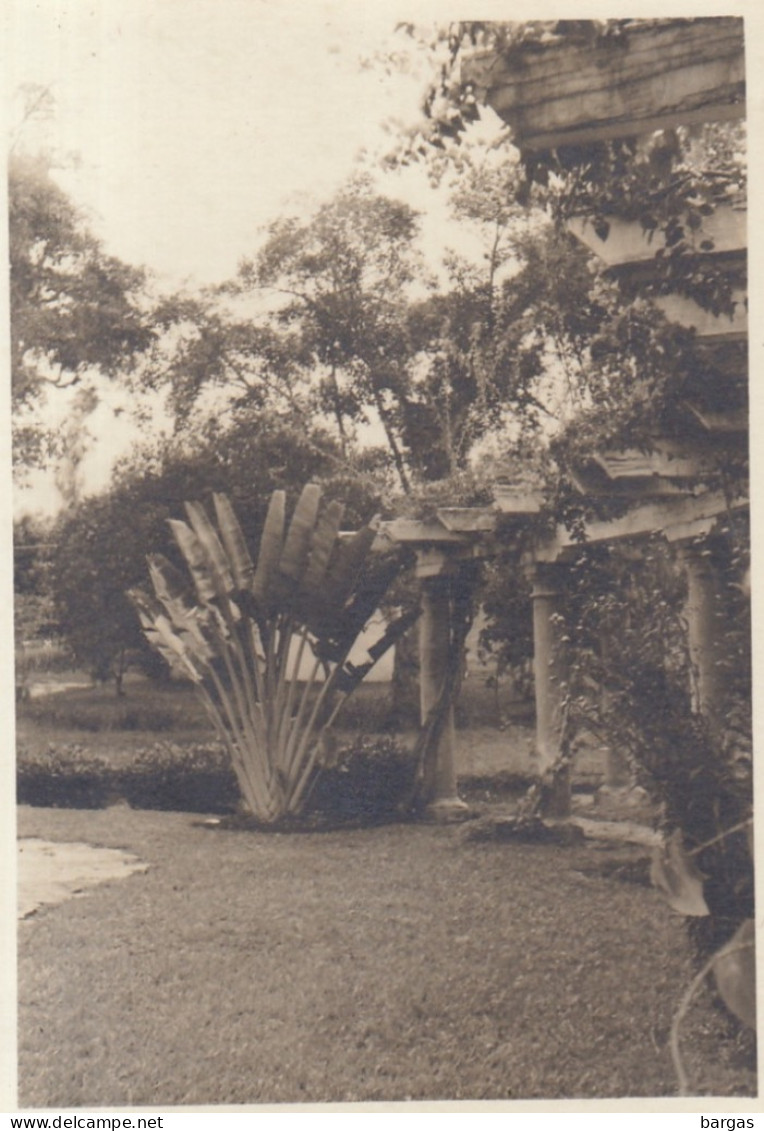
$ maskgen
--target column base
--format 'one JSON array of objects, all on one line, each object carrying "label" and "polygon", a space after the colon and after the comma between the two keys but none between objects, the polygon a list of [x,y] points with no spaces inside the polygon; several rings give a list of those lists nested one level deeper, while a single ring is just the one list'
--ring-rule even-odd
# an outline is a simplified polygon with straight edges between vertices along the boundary
[{"label": "column base", "polygon": [[472,815],[472,811],[468,805],[458,797],[442,798],[432,801],[425,807],[424,814],[427,819],[442,823],[455,822],[469,819]]}]

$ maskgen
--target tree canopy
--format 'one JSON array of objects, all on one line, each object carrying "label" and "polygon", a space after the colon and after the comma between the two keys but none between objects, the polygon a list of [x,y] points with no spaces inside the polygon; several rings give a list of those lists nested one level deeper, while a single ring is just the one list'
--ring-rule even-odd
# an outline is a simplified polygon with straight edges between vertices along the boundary
[{"label": "tree canopy", "polygon": [[9,161],[10,298],[12,399],[16,461],[20,464],[41,463],[55,439],[41,427],[34,413],[45,390],[76,385],[91,369],[113,377],[123,372],[150,343],[154,333],[142,301],[146,274],[106,254],[67,194],[54,182],[46,158],[12,154]]}]

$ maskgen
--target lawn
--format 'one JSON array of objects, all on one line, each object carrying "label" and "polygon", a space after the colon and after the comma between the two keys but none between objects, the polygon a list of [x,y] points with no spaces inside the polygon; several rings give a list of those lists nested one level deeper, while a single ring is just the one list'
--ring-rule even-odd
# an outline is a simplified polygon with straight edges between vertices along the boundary
[{"label": "lawn", "polygon": [[[693,970],[684,920],[670,911],[646,881],[645,849],[592,842],[563,846],[470,841],[464,827],[414,824],[279,834],[206,827],[201,813],[132,810],[123,803],[100,809],[20,807],[19,835],[127,849],[149,865],[147,873],[100,885],[61,905],[44,907],[20,925],[20,1101],[23,1106],[59,1107],[472,1099],[555,1098],[672,1095],[676,1086],[667,1044],[672,1015]],[[179,748],[211,738],[197,704],[187,691],[134,681],[123,700],[106,689],[74,687],[23,704],[17,725],[21,764],[43,764],[69,743],[116,766],[132,764],[141,751],[168,742]],[[689,1076],[701,1094],[752,1095],[755,1091],[753,1041],[705,995],[691,1010],[683,1044]],[[491,783],[527,774],[532,730],[518,721],[504,729],[472,726],[459,734],[458,770],[471,801],[491,813],[512,799]],[[345,739],[379,722],[385,711],[378,688],[360,706]],[[597,776],[592,761],[579,772],[579,785]]]},{"label": "lawn", "polygon": [[[20,808],[19,834],[123,848],[150,864],[147,873],[101,885],[59,906],[46,907],[20,925],[20,1102],[24,1107],[169,1106],[176,1105],[673,1095],[676,1089],[667,1044],[672,1015],[692,971],[684,924],[648,886],[633,882],[639,850],[589,843],[567,847],[467,841],[463,827],[407,824],[320,833],[273,834],[205,827],[197,815],[132,810],[118,806],[99,811]],[[693,1009],[684,1033],[687,1070],[700,1094],[750,1095],[755,1092],[752,1042],[705,997]]]}]

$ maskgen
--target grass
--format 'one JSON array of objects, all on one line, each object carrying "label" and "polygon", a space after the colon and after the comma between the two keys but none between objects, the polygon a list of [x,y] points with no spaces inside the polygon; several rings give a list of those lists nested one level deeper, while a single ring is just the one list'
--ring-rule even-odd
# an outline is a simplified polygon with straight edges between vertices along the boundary
[{"label": "grass", "polygon": [[[101,811],[21,808],[19,834],[126,848],[151,865],[148,874],[95,888],[82,898],[42,911],[20,927],[20,1100],[24,1106],[74,1107],[196,1104],[590,1097],[669,1095],[676,1089],[667,1046],[671,1017],[692,972],[685,922],[672,914],[645,882],[646,860],[635,850],[466,842],[458,827],[407,825],[296,835],[210,830],[189,813],[155,813],[116,806]],[[135,768],[145,747],[159,740],[182,752],[213,737],[191,693],[134,681],[120,701],[109,688],[75,688],[22,705],[17,727],[22,760],[32,766],[49,762],[48,747],[72,743],[114,767]],[[705,998],[694,1005],[684,1037],[688,1071],[702,1094],[750,1095],[755,1092],[752,1041]],[[525,785],[531,730],[517,726],[471,728],[459,741],[458,770],[466,797],[488,808]],[[384,688],[370,687],[348,725],[367,732],[385,712]],[[592,766],[584,766],[578,784],[592,781]]]},{"label": "grass", "polygon": [[[130,765],[141,751],[158,740],[182,746],[214,740],[214,733],[201,706],[190,688],[173,685],[163,687],[133,676],[126,684],[127,695],[119,699],[111,688],[82,686],[39,697],[19,705],[16,722],[19,761],[28,764],[43,762],[49,757],[49,748],[76,744],[98,759],[105,759],[115,766]],[[457,741],[457,771],[470,792],[493,788],[497,774],[516,779],[522,786],[528,779],[533,732],[532,721],[517,719],[503,727],[476,724],[476,720],[491,715],[485,700],[488,693],[483,681],[471,678],[462,689],[460,714],[463,723],[473,720],[468,729],[462,728]],[[390,716],[389,691],[385,684],[362,685],[341,714],[337,730],[341,743],[370,734],[393,733],[405,746],[412,747],[416,737],[416,728],[388,731],[386,724]],[[577,779],[588,784],[601,780],[601,768],[596,757],[582,757],[578,763]],[[64,673],[63,678],[77,678],[77,673]],[[481,715],[481,704],[487,708]]]},{"label": "grass", "polygon": [[[664,1096],[676,1091],[667,1046],[672,1014],[692,971],[684,923],[648,887],[616,879],[613,861],[635,855],[627,850],[467,842],[457,826],[407,825],[299,836],[213,830],[186,814],[140,812],[118,807],[96,812],[21,808],[19,834],[126,848],[150,864],[147,874],[102,885],[61,906],[44,908],[20,926],[20,1101],[23,1107],[78,1107],[420,1100]],[[688,1071],[699,1093],[722,1096],[755,1092],[751,1044],[704,999],[693,1008],[685,1039]]]}]

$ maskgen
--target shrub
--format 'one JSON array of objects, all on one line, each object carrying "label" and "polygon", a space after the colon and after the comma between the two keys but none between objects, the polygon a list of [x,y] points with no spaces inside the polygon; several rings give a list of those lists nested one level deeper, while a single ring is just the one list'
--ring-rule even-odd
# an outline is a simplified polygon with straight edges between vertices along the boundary
[{"label": "shrub", "polygon": [[235,776],[225,749],[215,742],[182,745],[170,742],[157,742],[138,751],[136,759],[124,773],[122,779],[125,799],[135,808],[201,812],[228,813],[235,811],[240,795]]},{"label": "shrub", "polygon": [[[238,809],[240,792],[225,748],[217,742],[179,743],[159,741],[137,750],[134,760],[127,766],[112,765],[107,759],[91,752],[81,743],[51,744],[42,756],[32,760],[22,747],[18,754],[17,797],[18,803],[44,807],[96,809],[122,799],[135,808],[231,815]],[[311,795],[307,811],[323,819],[369,823],[392,818],[411,785],[414,771],[413,757],[390,738],[360,738],[335,750],[331,766],[323,770]]]},{"label": "shrub", "polygon": [[103,758],[93,755],[81,743],[68,743],[58,747],[51,744],[40,758],[31,760],[22,746],[17,753],[17,803],[44,807],[96,809],[105,806],[114,790],[114,769]]},{"label": "shrub", "polygon": [[[725,622],[733,662],[728,673],[731,708],[718,735],[693,708],[684,610],[685,581],[668,548],[656,539],[637,559],[614,548],[582,547],[571,570],[563,620],[572,653],[568,689],[572,723],[591,728],[629,761],[638,780],[661,805],[665,830],[681,829],[689,849],[713,842],[699,853],[697,864],[706,877],[705,896],[710,916],[692,922],[691,933],[700,953],[708,954],[727,941],[753,913],[753,863],[744,831],[717,839],[750,816],[752,804],[752,769],[750,757],[750,659],[748,643],[748,613],[732,580],[725,589],[730,606]],[[719,567],[733,576],[733,547],[721,543],[715,547]]]},{"label": "shrub", "polygon": [[114,800],[124,800],[136,808],[222,813],[230,813],[235,810],[239,794],[235,778],[222,748],[215,743],[195,743],[182,746],[171,742],[158,742],[138,750],[134,761],[129,766],[115,766],[102,756],[94,755],[80,743],[68,743],[61,746],[50,745],[42,757],[31,761],[22,749],[18,754],[17,797],[18,803],[59,808],[102,808]]},{"label": "shrub", "polygon": [[412,788],[416,766],[414,756],[390,737],[361,737],[339,748],[331,765],[325,767],[310,796],[306,808],[307,812],[318,813],[332,820],[371,823],[391,819],[397,815],[400,806]]}]

